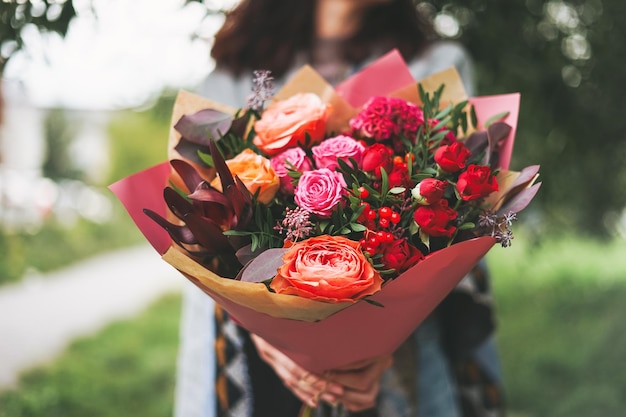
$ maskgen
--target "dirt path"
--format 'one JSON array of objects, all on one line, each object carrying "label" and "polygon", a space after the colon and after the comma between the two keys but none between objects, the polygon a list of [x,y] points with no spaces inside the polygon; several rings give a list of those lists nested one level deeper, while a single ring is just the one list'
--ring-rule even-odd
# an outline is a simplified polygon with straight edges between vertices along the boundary
[{"label": "dirt path", "polygon": [[21,283],[10,286],[0,287],[0,390],[14,385],[20,372],[31,367],[47,362],[56,357],[74,338],[94,333],[113,320],[126,318],[138,313],[165,293],[180,291],[184,280],[173,268],[165,263],[152,248],[146,245],[98,256],[45,276],[29,276]]}]

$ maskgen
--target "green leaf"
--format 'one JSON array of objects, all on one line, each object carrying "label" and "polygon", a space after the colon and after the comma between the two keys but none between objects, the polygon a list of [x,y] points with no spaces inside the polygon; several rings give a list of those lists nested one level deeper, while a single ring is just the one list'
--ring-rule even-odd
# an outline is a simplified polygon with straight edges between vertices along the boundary
[{"label": "green leaf", "polygon": [[468,222],[461,224],[458,228],[458,230],[467,230],[475,228],[475,224],[472,222]]},{"label": "green leaf", "polygon": [[208,153],[202,152],[203,151],[198,151],[197,153],[200,160],[208,166],[210,167],[214,167],[214,165],[212,156]]},{"label": "green leaf", "polygon": [[485,123],[485,127],[488,128],[492,124],[497,121],[498,121],[507,117],[510,113],[509,111],[504,111],[506,112],[502,112],[490,117]]},{"label": "green leaf", "polygon": [[354,232],[363,232],[368,229],[363,225],[358,223],[350,223],[349,225],[350,229]]},{"label": "green leaf", "polygon": [[377,307],[385,308],[384,307],[384,305],[382,303],[372,300],[368,298],[363,298],[363,302],[364,301]]},{"label": "green leaf", "polygon": [[451,119],[449,118],[444,118],[446,119],[441,119],[436,125],[431,128],[431,131],[438,131],[443,128],[449,123]]},{"label": "green leaf", "polygon": [[391,194],[401,194],[405,192],[407,188],[398,186],[390,189],[389,192]]},{"label": "green leaf", "polygon": [[471,106],[470,113],[470,115],[472,126],[476,127],[478,125],[478,121],[474,106]]},{"label": "green leaf", "polygon": [[429,238],[431,237],[420,229],[419,232],[419,236],[421,241],[426,247],[430,249]]},{"label": "green leaf", "polygon": [[451,104],[449,105],[434,116],[434,118],[439,119],[441,119],[445,117],[449,114],[450,114],[453,109],[453,105]]}]

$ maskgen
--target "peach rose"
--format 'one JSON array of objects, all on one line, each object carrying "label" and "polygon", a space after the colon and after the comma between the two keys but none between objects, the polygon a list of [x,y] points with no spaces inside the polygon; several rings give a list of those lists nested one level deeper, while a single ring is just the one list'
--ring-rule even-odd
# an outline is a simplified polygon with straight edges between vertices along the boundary
[{"label": "peach rose", "polygon": [[[269,203],[274,197],[280,187],[280,180],[270,165],[270,160],[260,155],[249,149],[245,149],[240,154],[229,160],[225,161],[233,176],[237,175],[250,192],[254,195],[259,189],[258,201],[265,204]],[[218,176],[210,182],[212,186],[222,192],[221,183]]]},{"label": "peach rose", "polygon": [[323,235],[295,243],[283,256],[284,263],[279,269],[270,286],[276,293],[296,295],[306,298],[327,302],[336,302],[355,301],[379,291],[383,282],[380,275],[367,260],[361,251],[358,243],[342,236]]},{"label": "peach rose", "polygon": [[329,107],[316,95],[312,93],[299,93],[287,99],[271,104],[263,113],[261,119],[254,124],[256,135],[253,142],[262,152],[269,156],[273,156],[288,148],[305,145],[306,135],[310,137],[309,147],[320,142],[324,136]]}]

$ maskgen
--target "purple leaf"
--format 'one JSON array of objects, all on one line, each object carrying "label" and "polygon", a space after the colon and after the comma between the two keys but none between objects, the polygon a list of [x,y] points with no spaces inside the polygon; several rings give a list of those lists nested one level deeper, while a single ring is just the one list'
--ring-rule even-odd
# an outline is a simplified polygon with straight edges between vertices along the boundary
[{"label": "purple leaf", "polygon": [[516,179],[510,187],[510,189],[514,189],[514,188],[527,183],[535,177],[539,171],[540,165],[533,165],[524,168]]},{"label": "purple leaf", "polygon": [[147,209],[143,209],[144,213],[158,224],[165,230],[167,231],[170,236],[176,243],[193,244],[199,243],[191,232],[188,227],[174,224],[168,221],[164,218],[155,212],[151,210]]},{"label": "purple leaf", "polygon": [[201,164],[205,164],[201,159],[198,153],[200,151],[207,153],[207,145],[200,145],[190,141],[182,137],[174,148],[181,156],[190,161],[194,163]]},{"label": "purple leaf", "polygon": [[505,214],[510,212],[517,213],[527,207],[527,206],[534,197],[538,191],[542,183],[538,183],[530,187],[523,189],[516,194],[511,198],[498,210],[498,214]]},{"label": "purple leaf", "polygon": [[217,141],[228,132],[232,124],[232,115],[212,109],[205,109],[191,115],[185,115],[181,117],[174,127],[180,133],[182,137],[191,142],[201,145],[207,146],[211,140]]},{"label": "purple leaf", "polygon": [[283,255],[289,249],[281,248],[272,248],[264,251],[243,267],[236,279],[247,282],[262,282],[272,278],[276,275],[278,268],[283,265]]},{"label": "purple leaf", "polygon": [[464,142],[464,144],[472,154],[473,157],[483,152],[487,146],[488,142],[488,137],[486,132],[482,131],[476,132],[471,134]]},{"label": "purple leaf", "polygon": [[[248,244],[241,247],[237,250],[236,255],[240,262],[245,265],[249,262],[257,257],[261,253],[266,249],[257,248],[256,252],[251,250],[252,244]],[[229,236],[232,237],[234,236]]]},{"label": "purple leaf", "polygon": [[214,141],[210,141],[209,144],[210,153],[213,160],[213,163],[219,176],[222,187],[223,193],[227,196],[227,190],[235,184],[233,178],[232,174],[227,166],[223,157],[217,146]]},{"label": "purple leaf", "polygon": [[185,215],[189,213],[194,211],[192,204],[188,201],[176,191],[170,187],[166,187],[163,192],[165,202],[174,215],[182,220],[183,220]]},{"label": "purple leaf", "polygon": [[487,149],[487,153],[486,160],[489,164],[492,169],[497,168],[497,164],[499,160],[500,143],[507,137],[511,130],[511,126],[503,122],[497,122],[490,125],[487,131],[489,141],[489,145]]},{"label": "purple leaf", "polygon": [[215,203],[225,207],[230,207],[231,203],[228,198],[219,191],[215,189],[205,182],[203,182],[194,190],[192,194],[188,195],[189,199],[199,202],[206,202]]},{"label": "purple leaf", "polygon": [[221,228],[211,220],[196,213],[188,213],[183,219],[200,244],[210,253],[219,254],[224,254],[238,262],[234,255],[234,250],[230,244],[228,239],[223,233]]},{"label": "purple leaf", "polygon": [[198,173],[194,167],[190,164],[183,160],[174,159],[170,161],[170,164],[184,182],[190,192],[196,189],[204,180]]}]

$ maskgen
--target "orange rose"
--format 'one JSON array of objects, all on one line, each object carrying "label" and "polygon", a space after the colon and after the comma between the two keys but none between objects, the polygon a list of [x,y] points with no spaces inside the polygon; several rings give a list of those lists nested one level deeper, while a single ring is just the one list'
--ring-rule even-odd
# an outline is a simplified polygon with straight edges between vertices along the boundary
[{"label": "orange rose", "polygon": [[[246,149],[234,158],[225,161],[233,176],[238,176],[250,192],[253,194],[259,190],[258,201],[265,204],[269,203],[274,197],[280,186],[280,179],[270,165],[270,160],[260,155],[249,149]],[[210,182],[212,186],[222,192],[221,183],[218,176]]]},{"label": "orange rose", "polygon": [[276,293],[296,295],[306,298],[329,302],[336,302],[355,301],[379,291],[383,282],[381,276],[365,258],[359,247],[359,243],[341,236],[323,235],[295,243],[283,256],[284,263],[279,269],[270,286]]},{"label": "orange rose", "polygon": [[318,96],[312,93],[301,93],[293,96],[288,99],[271,104],[263,113],[261,119],[254,124],[256,135],[253,142],[262,152],[269,156],[273,156],[289,148],[304,144],[307,134],[310,138],[309,146],[318,143],[324,138],[326,121],[328,114],[328,106],[322,102]]}]

